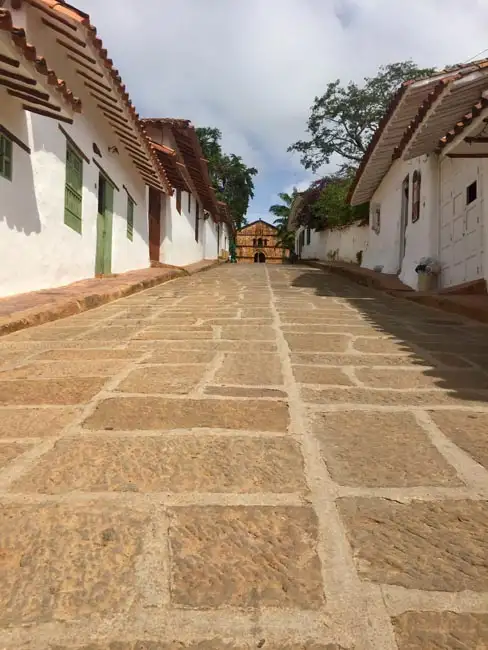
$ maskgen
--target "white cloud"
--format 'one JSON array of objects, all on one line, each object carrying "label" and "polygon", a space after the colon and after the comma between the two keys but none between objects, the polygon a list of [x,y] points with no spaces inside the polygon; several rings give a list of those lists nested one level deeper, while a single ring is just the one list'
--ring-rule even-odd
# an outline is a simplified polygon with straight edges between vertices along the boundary
[{"label": "white cloud", "polygon": [[285,153],[288,144],[303,137],[309,110],[315,96],[321,94],[329,81],[339,78],[345,82],[373,75],[380,64],[411,58],[423,66],[438,66],[466,60],[488,46],[488,0],[472,0],[468,4],[453,0],[245,0],[146,0],[140,3],[129,0],[78,0],[79,7],[88,12],[125,82],[138,111],[145,116],[170,116],[190,118],[195,124],[216,126],[222,130],[224,146],[264,172],[258,181],[257,196],[263,207],[270,196],[306,173],[300,167],[298,157]]}]

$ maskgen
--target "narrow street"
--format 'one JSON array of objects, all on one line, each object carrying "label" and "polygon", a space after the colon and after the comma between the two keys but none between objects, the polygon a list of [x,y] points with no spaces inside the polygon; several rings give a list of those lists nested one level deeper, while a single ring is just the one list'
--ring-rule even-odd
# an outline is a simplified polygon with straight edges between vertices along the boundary
[{"label": "narrow street", "polygon": [[81,314],[0,338],[0,650],[397,650],[488,648],[488,327],[373,291],[311,267],[232,264],[173,281]]}]

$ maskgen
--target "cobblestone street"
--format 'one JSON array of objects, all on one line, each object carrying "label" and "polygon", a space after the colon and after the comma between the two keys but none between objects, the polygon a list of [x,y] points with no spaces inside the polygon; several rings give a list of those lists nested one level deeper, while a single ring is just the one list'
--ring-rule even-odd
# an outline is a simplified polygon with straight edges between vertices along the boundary
[{"label": "cobblestone street", "polygon": [[178,279],[82,314],[0,337],[0,650],[296,650],[482,650],[488,648],[488,327],[370,290],[320,270],[292,266],[226,265],[192,277]]}]

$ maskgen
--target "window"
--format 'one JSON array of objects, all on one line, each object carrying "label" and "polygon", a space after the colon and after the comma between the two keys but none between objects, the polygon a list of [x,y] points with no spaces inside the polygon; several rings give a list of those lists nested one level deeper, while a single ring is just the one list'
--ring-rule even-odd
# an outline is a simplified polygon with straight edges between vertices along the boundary
[{"label": "window", "polygon": [[258,241],[258,245],[257,243],[258,247],[262,248],[261,247],[263,246],[263,242],[262,238],[259,238]]},{"label": "window", "polygon": [[311,241],[311,228],[309,227],[307,227],[306,236],[306,244],[309,245],[310,245]]},{"label": "window", "polygon": [[477,181],[472,182],[467,188],[466,193],[466,204],[468,205],[473,202],[477,199]]},{"label": "window", "polygon": [[267,247],[268,243],[267,239],[265,239],[264,242],[264,247]]},{"label": "window", "polygon": [[3,134],[0,133],[0,176],[1,176],[10,181],[12,180],[12,141]]},{"label": "window", "polygon": [[127,238],[131,241],[133,241],[133,235],[134,213],[134,201],[129,195],[127,198]]},{"label": "window", "polygon": [[[198,201],[196,205],[195,224],[195,239],[197,243],[199,240],[199,211],[200,213]],[[189,206],[190,208],[191,195],[190,193],[189,196]]]},{"label": "window", "polygon": [[83,178],[83,160],[69,143],[67,142],[66,158],[65,204],[64,219],[65,224],[77,232],[81,234],[82,230],[82,200]]},{"label": "window", "polygon": [[188,193],[188,212],[190,216],[191,214],[191,197],[192,199],[191,193]]},{"label": "window", "polygon": [[412,224],[419,220],[420,215],[421,185],[421,174],[419,170],[415,170],[413,174],[412,183]]},{"label": "window", "polygon": [[176,208],[179,214],[180,213],[181,215],[181,194],[182,194],[180,189],[177,189],[176,194]]},{"label": "window", "polygon": [[375,204],[377,205],[372,205],[372,224],[371,226],[373,231],[379,234],[381,225],[381,209],[380,205]]}]

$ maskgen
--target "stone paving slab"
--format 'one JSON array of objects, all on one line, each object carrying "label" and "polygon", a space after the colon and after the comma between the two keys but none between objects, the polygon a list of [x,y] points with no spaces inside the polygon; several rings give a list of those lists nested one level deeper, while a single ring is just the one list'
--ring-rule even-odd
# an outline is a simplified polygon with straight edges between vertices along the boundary
[{"label": "stone paving slab", "polygon": [[302,266],[226,265],[202,274],[179,278],[57,322],[47,323],[0,338],[0,648],[7,650],[315,650],[451,650],[488,648],[488,330],[483,326],[353,284],[342,277]]}]

